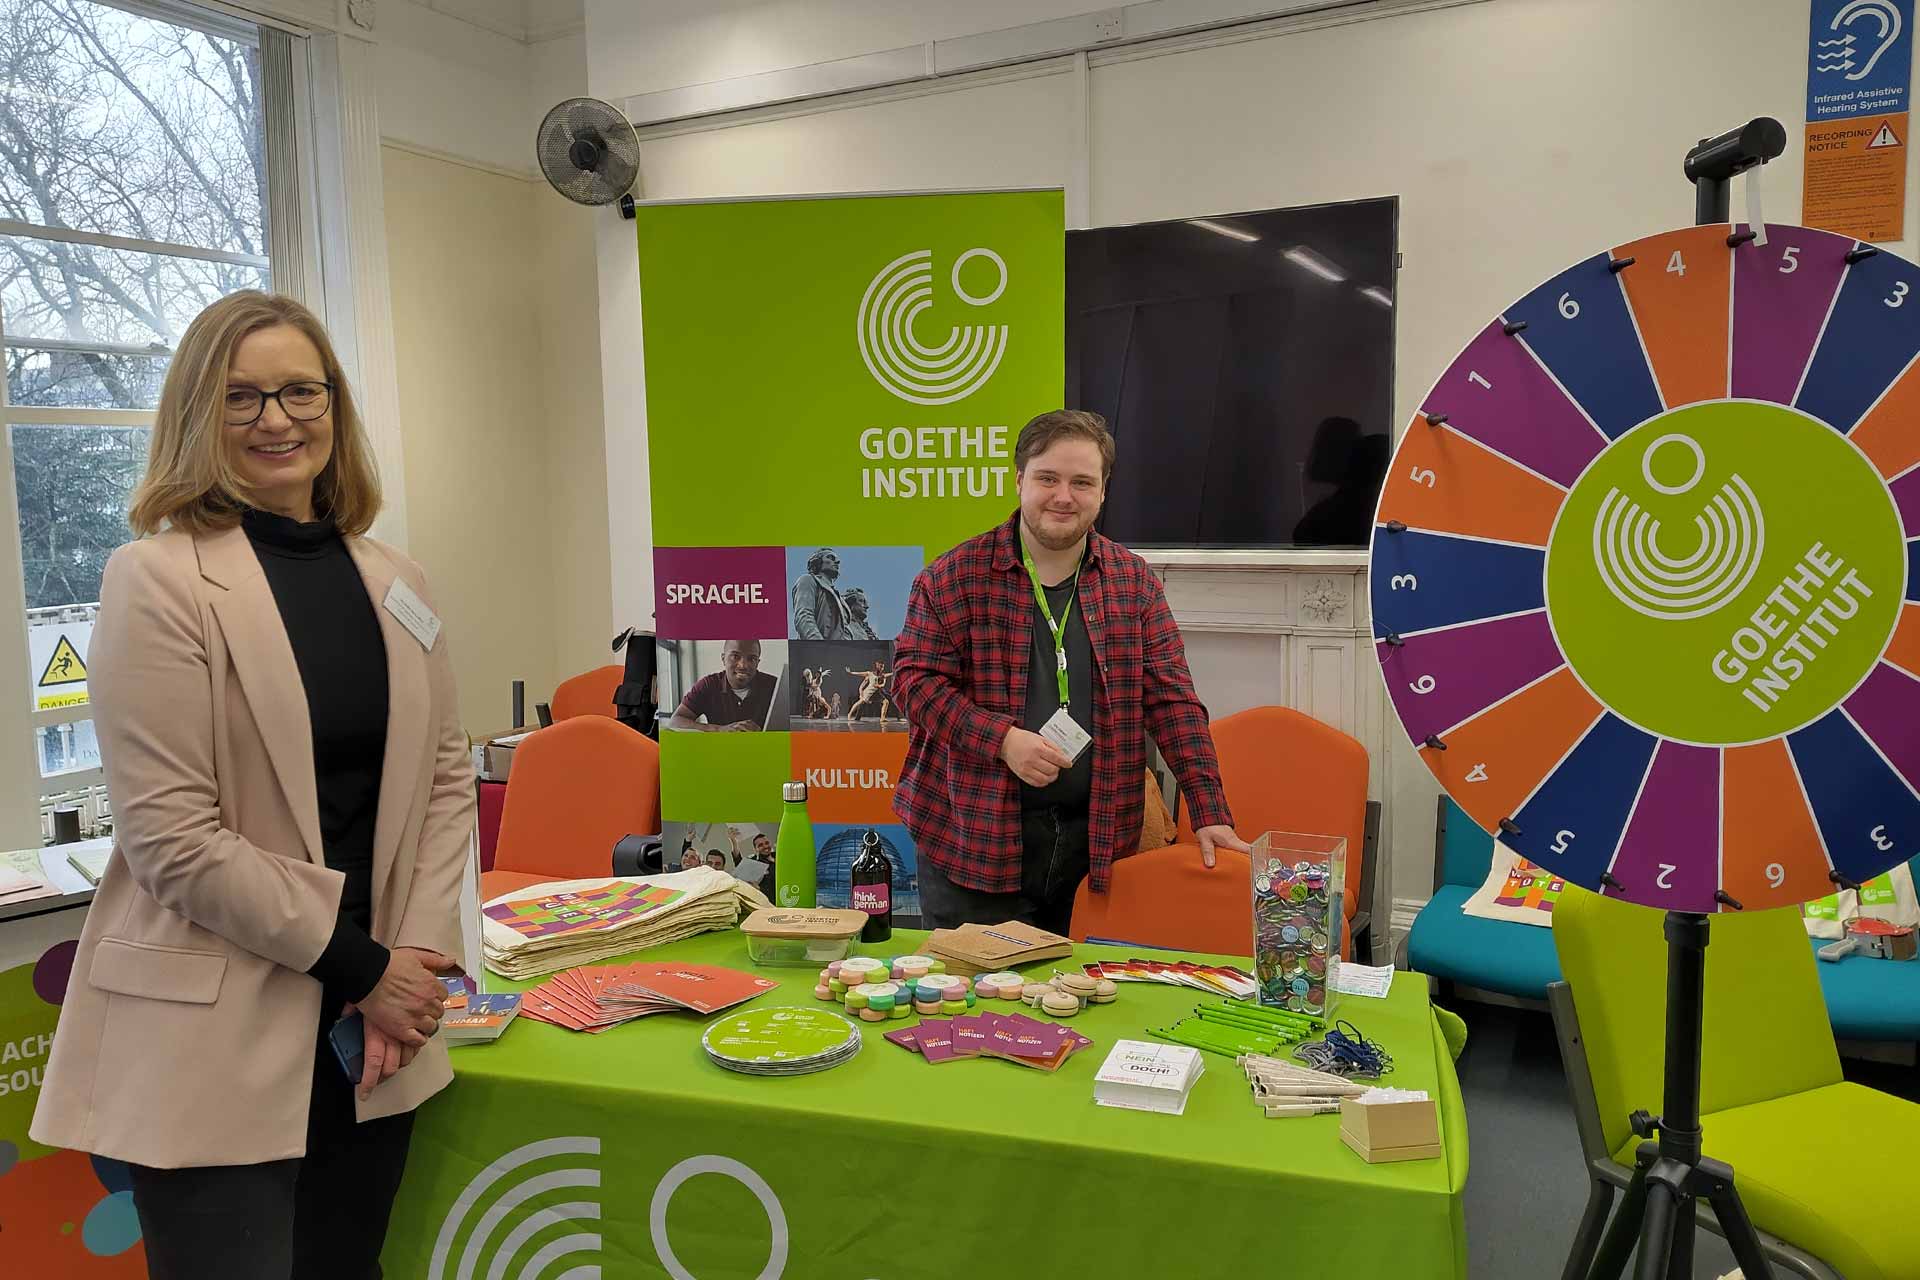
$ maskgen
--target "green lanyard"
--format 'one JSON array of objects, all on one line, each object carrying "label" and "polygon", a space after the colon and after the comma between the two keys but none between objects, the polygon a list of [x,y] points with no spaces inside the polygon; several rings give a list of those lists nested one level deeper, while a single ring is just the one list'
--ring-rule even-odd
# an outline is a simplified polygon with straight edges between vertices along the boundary
[{"label": "green lanyard", "polygon": [[1073,591],[1060,618],[1055,619],[1035,565],[1023,540],[1021,546],[1023,563],[1032,585],[1036,601],[1052,633],[1055,647],[1059,705],[1064,708],[1070,705],[1069,677],[1065,643],[1065,628],[1077,598],[1077,584],[1084,565],[1084,552],[1073,579]]}]

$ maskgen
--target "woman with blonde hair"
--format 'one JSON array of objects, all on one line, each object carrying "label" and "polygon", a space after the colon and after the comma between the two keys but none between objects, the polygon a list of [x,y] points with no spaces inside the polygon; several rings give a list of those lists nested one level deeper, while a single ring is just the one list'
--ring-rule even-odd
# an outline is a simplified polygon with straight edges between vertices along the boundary
[{"label": "woman with blonde hair", "polygon": [[[381,501],[367,438],[330,339],[309,310],[285,297],[243,291],[210,305],[188,326],[168,371],[130,524],[139,537],[110,558],[87,662],[94,717],[116,821],[116,846],[86,920],[32,1129],[34,1140],[128,1161],[151,1277],[379,1277],[379,1251],[406,1159],[413,1109],[451,1079],[445,1045],[434,1036],[461,939],[458,905],[474,814],[472,778],[448,654],[418,565],[367,535]],[[350,1080],[328,1038],[337,1021],[355,1013],[364,1039],[364,1069]]]}]

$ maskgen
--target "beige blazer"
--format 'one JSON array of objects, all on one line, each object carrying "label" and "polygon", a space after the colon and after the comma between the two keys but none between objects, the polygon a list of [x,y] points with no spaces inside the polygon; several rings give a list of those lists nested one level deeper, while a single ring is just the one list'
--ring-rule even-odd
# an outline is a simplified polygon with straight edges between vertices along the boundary
[{"label": "beige blazer", "polygon": [[[243,530],[196,537],[173,530],[121,547],[107,565],[87,663],[95,724],[116,821],[116,847],[84,925],[31,1134],[36,1141],[158,1167],[252,1163],[304,1155],[321,986],[305,973],[329,941],[345,877],[324,865],[308,709],[296,662],[273,595]],[[375,836],[372,935],[383,944],[427,947],[458,958],[462,943],[458,904],[475,816],[473,778],[444,634],[429,652],[382,604],[396,576],[426,596],[419,566],[378,541],[347,539],[382,626],[388,662],[390,711]],[[362,1120],[412,1109],[452,1079],[445,1045],[437,1039],[357,1109]]]}]

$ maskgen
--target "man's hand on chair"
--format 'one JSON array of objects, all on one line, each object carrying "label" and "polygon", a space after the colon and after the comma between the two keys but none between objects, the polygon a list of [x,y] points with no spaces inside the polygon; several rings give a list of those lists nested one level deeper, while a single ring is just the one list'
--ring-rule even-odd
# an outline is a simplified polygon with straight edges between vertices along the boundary
[{"label": "man's hand on chair", "polygon": [[1251,847],[1237,836],[1231,827],[1226,825],[1215,825],[1198,829],[1195,833],[1204,866],[1211,869],[1216,865],[1215,846],[1245,853],[1251,853]]}]

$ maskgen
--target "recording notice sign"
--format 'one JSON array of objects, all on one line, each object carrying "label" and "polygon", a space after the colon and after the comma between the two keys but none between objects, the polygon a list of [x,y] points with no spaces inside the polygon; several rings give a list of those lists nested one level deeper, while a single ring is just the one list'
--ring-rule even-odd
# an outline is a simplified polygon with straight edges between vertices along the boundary
[{"label": "recording notice sign", "polygon": [[1895,241],[1903,236],[1912,51],[1913,0],[1811,0],[1808,47],[1808,77],[1802,222],[1866,241]]}]

